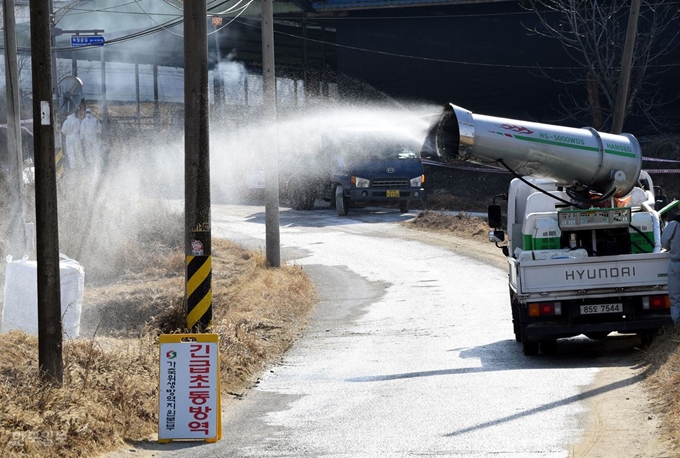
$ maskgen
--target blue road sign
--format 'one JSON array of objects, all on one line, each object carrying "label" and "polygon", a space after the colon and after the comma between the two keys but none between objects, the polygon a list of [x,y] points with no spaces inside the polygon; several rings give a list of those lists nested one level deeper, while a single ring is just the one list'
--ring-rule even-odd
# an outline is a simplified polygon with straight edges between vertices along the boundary
[{"label": "blue road sign", "polygon": [[105,42],[104,36],[98,35],[87,36],[81,35],[71,35],[71,47],[94,46],[103,46]]}]

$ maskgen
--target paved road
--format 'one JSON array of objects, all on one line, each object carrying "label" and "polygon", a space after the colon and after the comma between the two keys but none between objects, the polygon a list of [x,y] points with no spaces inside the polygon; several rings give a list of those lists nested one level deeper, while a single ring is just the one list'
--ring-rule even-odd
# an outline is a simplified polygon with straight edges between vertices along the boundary
[{"label": "paved road", "polygon": [[[223,440],[215,444],[174,443],[155,450],[155,456],[210,457],[398,457],[426,456],[509,457],[566,457],[586,431],[585,399],[632,382],[621,380],[596,390],[588,388],[601,366],[629,365],[630,337],[610,339],[604,344],[576,338],[562,343],[555,357],[524,358],[512,334],[505,272],[478,259],[457,254],[449,245],[431,243],[396,224],[415,215],[370,208],[353,210],[348,218],[339,218],[326,208],[307,212],[280,212],[282,258],[305,268],[318,287],[322,301],[305,336],[295,344],[281,365],[274,367],[242,401],[234,402],[223,416]],[[229,238],[250,247],[264,247],[264,215],[262,207],[216,206],[213,210],[213,236]]]}]

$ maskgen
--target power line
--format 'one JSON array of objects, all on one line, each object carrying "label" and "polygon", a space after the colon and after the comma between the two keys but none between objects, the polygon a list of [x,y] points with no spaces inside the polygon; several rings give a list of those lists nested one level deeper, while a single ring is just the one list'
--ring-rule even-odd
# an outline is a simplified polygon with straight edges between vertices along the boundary
[{"label": "power line", "polygon": [[[382,51],[366,48],[341,44],[307,37],[303,37],[293,34],[275,30],[275,34],[296,38],[300,40],[322,44],[339,48],[375,54],[401,58],[427,61],[441,63],[475,66],[487,67],[520,69],[543,70],[581,70],[585,67],[579,66],[553,66],[501,64],[465,61],[438,58],[434,58]],[[676,64],[656,65],[647,65],[647,68],[670,68],[680,66],[680,62]],[[260,26],[240,21],[237,22],[248,27],[260,28]]]},{"label": "power line", "polygon": [[[346,45],[297,35],[281,31],[274,31],[278,35],[287,36],[301,40],[350,50],[406,59],[420,60],[430,62],[483,67],[537,70],[582,70],[583,66],[550,66],[505,64],[436,58],[383,51],[362,47]],[[127,35],[106,41],[109,45],[143,37],[163,30],[178,36],[182,35],[168,29],[183,22],[183,17],[176,16],[173,20]],[[219,29],[219,31],[234,22],[249,27],[261,29],[261,26],[242,21],[235,21],[253,1],[248,2],[233,19]],[[475,15],[450,15],[448,16],[414,16],[406,17],[412,19],[450,17],[470,17]],[[675,64],[648,65],[647,68],[671,68],[680,66],[680,62]],[[213,8],[222,6],[230,0],[226,0],[209,6]],[[110,8],[95,10],[90,10],[87,12],[102,12],[111,13]],[[73,51],[72,47],[55,48],[55,51]],[[148,13],[140,7],[144,13],[131,13],[134,14],[145,14],[150,17]],[[490,13],[489,16],[502,15],[495,13]],[[510,14],[523,14],[523,12],[507,13]],[[280,24],[284,21],[279,20],[275,22]],[[382,17],[384,19],[400,17]],[[89,47],[82,47],[78,49],[91,48]],[[534,14],[531,10],[526,12]]]}]

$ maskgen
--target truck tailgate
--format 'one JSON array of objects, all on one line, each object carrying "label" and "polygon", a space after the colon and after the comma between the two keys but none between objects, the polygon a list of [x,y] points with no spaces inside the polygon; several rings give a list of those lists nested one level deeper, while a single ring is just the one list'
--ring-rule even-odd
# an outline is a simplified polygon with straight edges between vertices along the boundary
[{"label": "truck tailgate", "polygon": [[584,259],[565,259],[533,260],[518,262],[511,262],[511,269],[517,269],[510,274],[511,282],[515,281],[518,291],[523,294],[538,293],[545,293],[569,290],[586,290],[602,288],[624,288],[661,285],[667,285],[667,275],[669,259],[669,254],[665,252],[601,257],[591,257]]}]

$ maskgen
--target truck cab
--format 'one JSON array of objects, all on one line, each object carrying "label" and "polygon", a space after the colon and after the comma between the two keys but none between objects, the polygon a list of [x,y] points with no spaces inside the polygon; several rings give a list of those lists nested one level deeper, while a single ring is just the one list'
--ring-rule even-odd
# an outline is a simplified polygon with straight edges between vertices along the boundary
[{"label": "truck cab", "polygon": [[373,204],[397,204],[401,212],[408,212],[410,203],[424,200],[424,171],[418,143],[407,138],[400,138],[395,135],[377,134],[373,132],[354,132],[324,139],[323,145],[324,153],[328,158],[330,174],[331,201],[335,206],[339,215],[347,215],[350,207]]},{"label": "truck cab", "polygon": [[323,199],[342,216],[348,215],[350,207],[392,204],[397,206],[402,213],[408,212],[411,202],[424,200],[424,169],[420,155],[421,143],[397,131],[384,131],[368,129],[346,129],[324,134],[312,150],[301,154],[288,154],[282,167],[284,178],[282,186],[293,210],[312,210],[317,199]]}]

